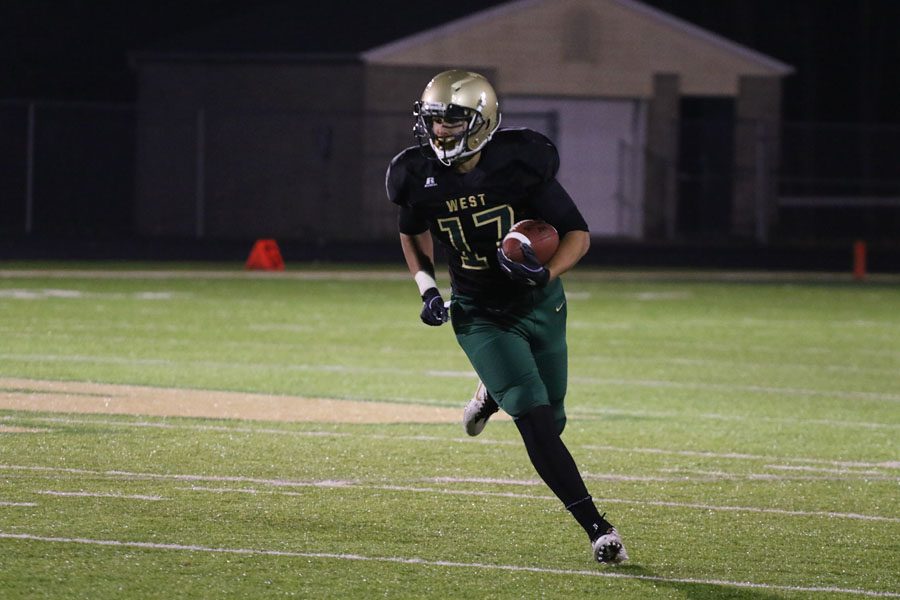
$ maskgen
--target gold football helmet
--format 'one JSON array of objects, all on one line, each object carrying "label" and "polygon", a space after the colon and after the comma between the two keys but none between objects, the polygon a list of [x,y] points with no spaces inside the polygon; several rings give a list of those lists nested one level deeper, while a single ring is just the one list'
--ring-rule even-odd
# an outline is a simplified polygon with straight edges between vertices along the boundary
[{"label": "gold football helmet", "polygon": [[[491,84],[480,74],[463,70],[449,70],[438,74],[428,83],[419,101],[415,102],[413,113],[416,119],[414,133],[421,147],[427,142],[440,162],[448,166],[461,162],[480,151],[490,139],[499,126],[501,117],[497,96]],[[435,132],[435,120],[441,123],[451,124],[463,122],[465,126],[452,135],[438,137]]]}]

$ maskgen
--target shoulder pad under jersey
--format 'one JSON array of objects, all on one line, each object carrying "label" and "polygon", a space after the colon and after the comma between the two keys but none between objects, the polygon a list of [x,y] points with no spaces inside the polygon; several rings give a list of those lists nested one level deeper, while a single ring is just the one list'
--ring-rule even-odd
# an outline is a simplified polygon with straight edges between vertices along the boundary
[{"label": "shoulder pad under jersey", "polygon": [[386,172],[385,179],[385,186],[387,195],[390,201],[399,205],[405,204],[404,192],[409,176],[410,171],[416,168],[419,162],[426,160],[422,155],[418,147],[413,146],[405,149],[395,156],[391,161]]},{"label": "shoulder pad under jersey", "polygon": [[552,180],[556,175],[559,168],[559,155],[556,147],[545,135],[527,128],[510,128],[497,130],[488,145],[491,158],[501,162],[515,161],[544,181]]}]

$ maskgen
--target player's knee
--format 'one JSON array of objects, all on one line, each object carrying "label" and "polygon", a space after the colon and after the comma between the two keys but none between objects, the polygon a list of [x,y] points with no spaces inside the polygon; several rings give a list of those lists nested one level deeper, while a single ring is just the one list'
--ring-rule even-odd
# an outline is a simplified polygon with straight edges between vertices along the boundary
[{"label": "player's knee", "polygon": [[515,418],[526,414],[539,406],[549,406],[549,401],[546,390],[542,384],[538,383],[523,383],[512,387],[506,390],[503,394],[503,398],[502,405],[505,411]]},{"label": "player's knee", "polygon": [[555,417],[555,421],[557,429],[558,434],[562,434],[565,428],[567,421],[566,415],[562,415],[561,417],[557,416]]}]

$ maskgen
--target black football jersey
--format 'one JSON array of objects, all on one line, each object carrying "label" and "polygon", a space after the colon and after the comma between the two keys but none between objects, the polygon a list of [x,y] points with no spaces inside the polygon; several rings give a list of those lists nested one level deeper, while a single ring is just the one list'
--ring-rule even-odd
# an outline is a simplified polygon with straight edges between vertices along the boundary
[{"label": "black football jersey", "polygon": [[559,160],[557,149],[545,136],[528,129],[499,129],[483,150],[479,162],[469,173],[459,173],[428,156],[430,149],[407,148],[392,160],[386,175],[386,186],[389,199],[400,207],[400,231],[411,236],[428,230],[446,249],[453,290],[486,303],[501,306],[528,292],[528,286],[513,282],[499,267],[496,256],[498,246],[513,224],[522,219],[539,218],[551,223],[562,237],[571,230],[587,230],[587,225],[571,198],[556,180]]}]

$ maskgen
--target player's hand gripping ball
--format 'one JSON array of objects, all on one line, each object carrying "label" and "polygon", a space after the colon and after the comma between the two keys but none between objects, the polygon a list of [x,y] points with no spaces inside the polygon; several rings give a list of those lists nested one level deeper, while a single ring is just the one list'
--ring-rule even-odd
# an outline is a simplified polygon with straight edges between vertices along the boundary
[{"label": "player's hand gripping ball", "polygon": [[533,219],[527,219],[515,223],[502,241],[502,249],[507,258],[516,262],[523,262],[522,244],[530,245],[538,262],[542,265],[546,264],[556,251],[559,245],[559,236],[557,230],[551,225],[543,220]]},{"label": "player's hand gripping ball", "polygon": [[502,241],[497,253],[499,267],[512,279],[532,286],[543,287],[549,282],[550,273],[544,266],[557,250],[559,243],[558,232],[548,223],[538,220],[525,220],[516,223]]}]

